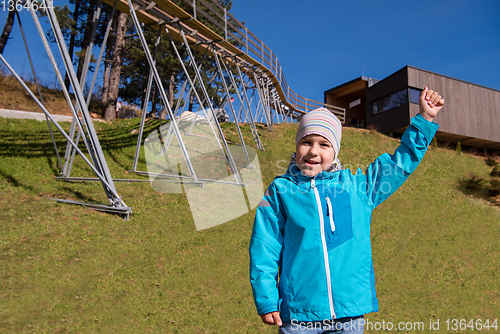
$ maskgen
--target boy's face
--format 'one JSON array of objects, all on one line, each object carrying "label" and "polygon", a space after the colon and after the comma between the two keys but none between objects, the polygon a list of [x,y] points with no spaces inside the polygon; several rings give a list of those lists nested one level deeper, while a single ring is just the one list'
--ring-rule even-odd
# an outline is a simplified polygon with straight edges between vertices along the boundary
[{"label": "boy's face", "polygon": [[334,161],[335,152],[330,142],[325,137],[318,135],[312,134],[306,136],[300,140],[296,148],[296,155],[295,160],[297,165],[303,174],[307,176],[313,177],[330,167]]}]

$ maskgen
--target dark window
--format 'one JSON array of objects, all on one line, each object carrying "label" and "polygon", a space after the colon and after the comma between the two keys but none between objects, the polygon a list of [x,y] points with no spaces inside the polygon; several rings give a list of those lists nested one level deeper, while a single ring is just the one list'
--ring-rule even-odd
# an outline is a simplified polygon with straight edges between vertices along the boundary
[{"label": "dark window", "polygon": [[417,89],[413,88],[409,88],[410,102],[413,103],[418,104],[419,102],[419,100],[422,90]]},{"label": "dark window", "polygon": [[[408,103],[408,89],[404,89],[400,91],[387,96],[380,99],[372,102],[372,114],[375,114],[389,110],[404,104]],[[418,104],[418,99],[417,102]]]},{"label": "dark window", "polygon": [[378,101],[374,101],[373,103],[372,101],[372,113],[373,115],[378,114]]}]

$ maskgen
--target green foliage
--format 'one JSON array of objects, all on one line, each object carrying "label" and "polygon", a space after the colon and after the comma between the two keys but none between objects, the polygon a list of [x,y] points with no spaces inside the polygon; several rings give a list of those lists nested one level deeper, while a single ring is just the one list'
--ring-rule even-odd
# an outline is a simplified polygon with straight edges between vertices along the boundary
[{"label": "green foliage", "polygon": [[[88,332],[223,333],[276,333],[276,328],[262,324],[255,311],[248,276],[248,244],[251,234],[254,210],[223,225],[196,232],[185,194],[160,194],[153,191],[149,182],[116,182],[117,191],[134,212],[130,221],[81,207],[56,203],[49,198],[59,198],[101,203],[107,202],[100,183],[67,183],[55,180],[59,172],[46,123],[29,120],[0,119],[0,294],[0,327],[2,333]],[[374,211],[371,232],[378,296],[382,311],[366,316],[371,321],[425,321],[426,333],[435,333],[427,328],[429,319],[454,319],[495,319],[500,314],[498,264],[500,249],[498,241],[500,213],[494,208],[468,196],[455,187],[457,178],[471,170],[480,178],[486,178],[491,171],[482,160],[468,154],[457,155],[444,149],[430,150],[415,172],[398,191]],[[114,178],[140,178],[128,172],[132,165],[137,137],[130,132],[139,127],[138,119],[94,124],[112,174]],[[340,156],[341,163],[353,172],[360,166],[361,171],[381,153],[393,151],[400,143],[381,134],[360,129],[345,128]],[[266,150],[258,153],[265,187],[279,174],[283,173],[294,150],[295,124],[274,125],[273,134],[258,124],[258,129]],[[77,158],[72,176],[91,176],[90,170]],[[238,141],[234,125],[226,123],[221,127],[230,141]],[[159,121],[147,120],[144,138],[159,127]],[[249,127],[242,126],[246,142],[253,147]],[[60,154],[64,153],[64,141],[61,135],[55,134]],[[141,152],[138,169],[145,170],[145,158]],[[69,122],[61,125],[68,131]]]},{"label": "green foliage", "polygon": [[500,177],[500,165],[495,165],[492,170],[490,174],[495,177]]},{"label": "green foliage", "polygon": [[[465,193],[470,194],[488,200],[492,203],[500,206],[500,179],[497,178],[500,177],[500,165],[495,164],[493,168],[490,173],[493,178],[480,177],[476,175],[472,174],[466,178],[462,178],[459,182],[459,186]],[[489,159],[485,159],[486,166],[490,166],[491,160]],[[494,159],[492,160],[496,163]]]},{"label": "green foliage", "polygon": [[456,152],[457,154],[461,154],[462,152],[461,148],[461,144],[460,140],[457,141]]},{"label": "green foliage", "polygon": [[486,181],[485,179],[472,174],[471,176],[462,180],[464,189],[472,191],[478,191],[482,190],[487,183],[487,179]]},{"label": "green foliage", "polygon": [[490,182],[490,184],[488,188],[488,192],[489,196],[494,197],[500,195],[500,179],[491,179]]},{"label": "green foliage", "polygon": [[99,116],[95,118],[99,118],[103,119],[105,115],[104,116],[105,113],[106,105],[99,100],[97,99],[93,99],[88,107],[89,113],[94,116],[96,115]]},{"label": "green foliage", "polygon": [[[95,35],[91,42],[92,35],[93,17],[98,4],[96,0],[68,0],[72,6],[71,10],[66,3],[63,7],[55,6],[54,8],[62,33],[67,45],[70,58],[73,64],[78,64],[76,72],[77,77],[81,78],[82,72],[88,70],[83,68],[86,50],[92,42],[97,46],[101,46],[110,17],[112,11],[110,5],[102,4],[101,13],[98,19]],[[55,43],[55,38],[54,33],[50,27],[46,34],[50,42]],[[89,66],[89,71],[95,71],[95,67],[91,65],[97,61],[92,55]],[[65,86],[69,89],[70,81],[67,73],[65,79]],[[46,11],[38,11],[39,15],[43,17],[47,16]],[[108,42],[112,41],[114,33],[110,33],[111,37]]]},{"label": "green foliage", "polygon": [[498,165],[498,163],[494,157],[489,157],[485,158],[485,163],[489,166],[494,166]]},{"label": "green foliage", "polygon": [[[131,37],[126,39],[126,46],[123,57],[123,62],[120,75],[120,86],[119,97],[128,102],[140,105],[144,97],[146,91],[148,78],[150,71],[150,67],[140,41],[138,37]],[[177,83],[182,69],[181,65],[172,51],[169,38],[163,33],[161,37],[161,41],[158,50],[156,65],[161,78],[163,87],[168,91],[169,83],[171,75],[174,74]],[[158,27],[145,26],[143,30],[148,44],[151,48],[152,55],[154,55],[154,46],[158,37],[159,32]],[[154,100],[154,109],[160,108],[159,99],[159,90],[153,85],[152,97],[151,101]]]},{"label": "green foliage", "polygon": [[[97,3],[96,0],[71,0],[68,2],[72,5],[71,9],[66,3],[64,6],[54,6],[54,10],[63,35],[68,42],[72,35],[75,37],[76,47],[81,47],[84,42],[84,35],[88,20],[88,16],[93,15],[93,11]],[[103,8],[101,12],[94,42],[95,45],[100,45],[102,42],[111,10],[110,6],[103,4]],[[48,29],[47,34],[49,41],[55,43],[54,33]],[[38,11],[39,15],[42,17],[46,17],[47,15],[45,11]],[[75,6],[78,2],[78,12],[75,16]]]},{"label": "green foliage", "polygon": [[[77,32],[72,30],[72,26],[76,23],[71,17],[72,12],[66,3],[64,6],[54,6],[54,10],[62,33],[65,39],[69,39],[72,34],[76,34]],[[55,38],[53,33],[50,29],[47,33],[47,36],[50,42],[55,43]],[[47,15],[45,11],[38,11],[38,15],[42,17],[46,17]]]},{"label": "green foliage", "polygon": [[436,149],[438,146],[437,139],[435,135],[433,139],[431,142],[431,147],[432,149]]}]

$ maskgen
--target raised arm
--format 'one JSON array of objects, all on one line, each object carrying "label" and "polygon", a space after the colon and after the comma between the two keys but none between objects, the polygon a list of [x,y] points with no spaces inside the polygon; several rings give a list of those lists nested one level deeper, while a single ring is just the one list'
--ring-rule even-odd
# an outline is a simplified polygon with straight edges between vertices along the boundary
[{"label": "raised arm", "polygon": [[419,114],[411,120],[411,124],[407,129],[403,135],[400,146],[395,150],[394,154],[385,153],[378,157],[373,163],[369,165],[363,175],[359,170],[355,177],[360,191],[365,192],[369,203],[373,208],[377,206],[395,192],[406,180],[409,176],[416,168],[422,159],[436,132],[439,125],[432,120],[442,108],[444,101],[438,93],[425,87],[419,99]]}]

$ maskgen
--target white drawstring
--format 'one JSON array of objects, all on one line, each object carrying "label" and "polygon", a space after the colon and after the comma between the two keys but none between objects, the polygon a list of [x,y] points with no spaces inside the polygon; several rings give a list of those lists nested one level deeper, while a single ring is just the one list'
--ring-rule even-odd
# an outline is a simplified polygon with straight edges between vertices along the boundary
[{"label": "white drawstring", "polygon": [[333,218],[333,212],[331,202],[329,198],[330,197],[326,197],[327,204],[329,217],[330,221],[331,229],[332,232],[335,232],[335,226]]}]

